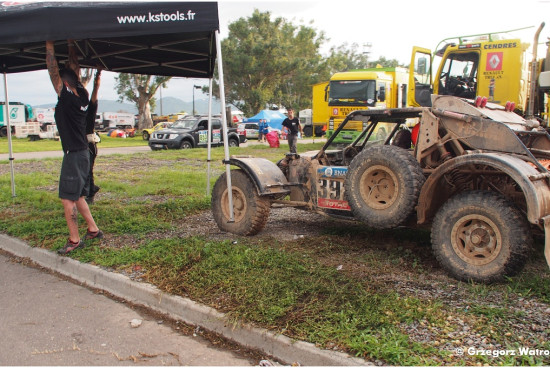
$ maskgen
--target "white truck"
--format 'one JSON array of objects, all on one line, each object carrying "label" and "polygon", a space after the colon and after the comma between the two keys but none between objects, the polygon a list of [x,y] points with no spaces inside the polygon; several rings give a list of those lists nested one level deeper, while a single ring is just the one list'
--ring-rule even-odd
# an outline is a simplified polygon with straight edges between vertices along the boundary
[{"label": "white truck", "polygon": [[[47,139],[60,139],[56,128],[54,117],[54,109],[35,109],[34,111],[30,105],[17,102],[10,102],[8,112],[10,119],[10,125],[12,128],[12,134],[17,138],[29,138],[32,140]],[[7,136],[7,119],[5,119],[5,103],[0,101],[0,136]]]},{"label": "white truck", "polygon": [[[10,126],[13,127],[12,132],[13,133],[15,127],[24,125],[30,120],[34,118],[32,108],[30,105],[17,102],[10,102],[9,105],[8,112],[10,120]],[[4,137],[7,136],[7,120],[5,116],[5,102],[0,102],[0,137]]]},{"label": "white truck", "polygon": [[47,125],[51,124],[55,124],[55,108],[35,108],[34,110],[34,114],[36,118],[37,121],[44,127]]},{"label": "white truck", "polygon": [[134,114],[129,113],[117,112],[105,112],[96,114],[95,126],[95,130],[100,131],[106,131],[110,129],[130,129],[135,127],[135,118]]}]

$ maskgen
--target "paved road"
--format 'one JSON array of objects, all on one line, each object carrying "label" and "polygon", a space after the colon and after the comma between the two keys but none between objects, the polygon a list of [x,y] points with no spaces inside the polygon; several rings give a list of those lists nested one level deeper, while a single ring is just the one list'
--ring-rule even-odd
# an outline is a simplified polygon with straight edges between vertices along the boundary
[{"label": "paved road", "polygon": [[[56,150],[54,151],[31,152],[19,153],[13,153],[14,160],[33,159],[52,158],[64,156],[62,150]],[[134,147],[127,147],[105,148],[100,148],[99,153],[100,155],[121,154],[130,154],[142,152],[151,152],[150,148],[147,146],[138,146]],[[9,159],[9,154],[0,154],[0,161]]]},{"label": "paved road", "polygon": [[[215,348],[201,337],[184,336],[151,316],[141,315],[126,305],[46,272],[11,261],[7,256],[0,254],[0,331],[0,366],[29,366],[33,365],[54,366],[102,366],[139,365],[246,366],[257,364],[232,352]],[[143,321],[139,327],[133,329],[129,323],[134,319]]]},{"label": "paved road", "polygon": [[[124,147],[106,148],[102,148],[100,145],[99,150],[99,155],[122,154],[130,154],[142,152],[149,152],[152,150],[147,146]],[[32,152],[20,153],[14,153],[13,156],[15,160],[36,159],[62,157],[63,153],[60,149],[55,151]],[[311,138],[305,138],[298,141],[298,145],[301,143],[324,142],[327,140],[323,138],[315,138],[315,141]],[[245,143],[241,144],[241,146],[245,147],[249,145],[262,144],[255,140],[249,140]],[[0,154],[0,161],[7,160],[9,159],[9,154]],[[287,141],[280,141],[281,146],[287,145]]]}]

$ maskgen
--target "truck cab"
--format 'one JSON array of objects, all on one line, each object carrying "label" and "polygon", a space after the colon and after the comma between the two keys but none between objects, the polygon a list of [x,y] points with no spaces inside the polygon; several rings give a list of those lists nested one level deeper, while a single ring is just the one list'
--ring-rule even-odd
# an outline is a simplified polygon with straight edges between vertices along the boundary
[{"label": "truck cab", "polygon": [[[434,53],[428,49],[417,47],[413,48],[410,67],[409,94],[411,106],[431,106],[430,94],[441,95],[447,95],[470,99],[474,99],[478,96],[486,97],[487,101],[503,106],[514,102],[516,112],[523,114],[527,112],[531,54],[528,43],[524,43],[519,39],[501,39],[495,34],[486,34],[450,38],[440,42]],[[541,93],[535,93],[535,115],[541,117],[545,115],[545,96]],[[540,66],[534,78],[537,80],[539,72],[545,68]]]},{"label": "truck cab", "polygon": [[[371,68],[359,70],[337,73],[332,76],[328,85],[326,96],[328,106],[329,116],[327,131],[327,138],[329,138],[343,121],[349,113],[357,110],[372,109],[399,108],[407,106],[407,93],[408,71],[402,68]],[[352,143],[365,127],[362,121],[348,123],[344,134],[340,135],[333,143],[340,144]],[[388,127],[380,125],[374,138],[384,140],[389,132]]]}]

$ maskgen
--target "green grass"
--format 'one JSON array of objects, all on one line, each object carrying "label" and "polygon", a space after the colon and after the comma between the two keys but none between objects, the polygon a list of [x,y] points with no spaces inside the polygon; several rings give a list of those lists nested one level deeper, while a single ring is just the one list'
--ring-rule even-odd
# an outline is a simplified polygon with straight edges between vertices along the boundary
[{"label": "green grass", "polygon": [[[96,180],[101,187],[101,198],[91,208],[98,224],[107,233],[107,241],[91,243],[69,255],[81,261],[111,268],[115,271],[141,270],[145,280],[170,293],[185,296],[227,313],[235,324],[246,322],[330,349],[336,349],[390,365],[470,365],[486,363],[491,365],[550,364],[546,357],[506,357],[496,358],[451,356],[453,340],[448,334],[460,332],[460,326],[453,322],[458,319],[467,322],[476,332],[512,349],[520,340],[497,333],[510,331],[508,320],[520,324],[524,315],[507,308],[520,296],[546,303],[550,302],[549,275],[545,268],[530,269],[502,285],[484,285],[449,282],[478,302],[470,308],[454,308],[443,298],[426,299],[418,295],[398,294],[389,280],[378,276],[401,272],[413,275],[412,283],[421,276],[428,278],[434,267],[430,249],[430,233],[424,230],[402,228],[390,231],[375,231],[358,225],[328,227],[321,236],[290,241],[235,237],[235,241],[215,241],[199,236],[188,236],[180,226],[190,216],[209,209],[211,200],[206,194],[206,149],[195,149],[99,157],[96,166]],[[16,171],[17,197],[11,198],[9,173],[0,175],[0,227],[0,232],[26,240],[33,246],[56,250],[65,244],[67,233],[62,207],[57,196],[57,180],[61,159],[43,160],[40,172],[25,172],[24,166]],[[276,162],[288,151],[284,142],[278,150],[258,145],[231,149],[231,153],[266,158]],[[211,186],[224,169],[221,161],[225,154],[221,147],[213,149]],[[418,341],[408,332],[420,329],[431,336],[431,341]],[[318,149],[321,144],[299,144],[299,152]],[[497,292],[505,297],[496,308],[485,301],[493,301]],[[449,345],[443,349],[433,344],[436,339]],[[345,271],[339,271],[335,265],[347,261]],[[541,338],[539,349],[549,345]]]}]

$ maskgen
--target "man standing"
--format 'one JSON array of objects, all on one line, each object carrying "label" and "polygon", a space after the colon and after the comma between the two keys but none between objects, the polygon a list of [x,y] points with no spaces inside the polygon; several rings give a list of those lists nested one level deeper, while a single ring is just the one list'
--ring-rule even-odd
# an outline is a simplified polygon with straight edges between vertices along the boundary
[{"label": "man standing", "polygon": [[87,204],[92,204],[94,200],[95,195],[100,189],[95,183],[93,170],[98,151],[97,148],[97,143],[99,143],[99,137],[95,132],[95,120],[98,108],[98,93],[100,82],[101,70],[98,69],[95,76],[93,88],[88,107],[86,119],[86,134],[88,142],[88,147],[90,155],[89,185],[89,192],[86,198]]},{"label": "man standing", "polygon": [[260,119],[259,124],[259,142],[263,142],[262,143],[266,141],[266,135],[269,131],[268,130],[268,125],[266,119]]},{"label": "man standing", "polygon": [[[46,41],[46,62],[51,81],[58,96],[58,102],[55,109],[55,120],[59,132],[64,153],[59,183],[59,196],[62,202],[69,231],[69,238],[66,244],[58,253],[66,254],[85,245],[79,236],[78,225],[78,212],[82,215],[86,222],[88,230],[85,239],[103,238],[103,234],[96,225],[85,198],[88,192],[89,155],[87,140],[85,132],[86,124],[86,115],[89,102],[87,92],[80,82],[78,75],[75,71],[79,71],[79,66],[73,60],[69,60],[68,67],[60,70],[55,56],[54,41]],[[74,47],[74,43],[69,39],[69,48]]]},{"label": "man standing", "polygon": [[282,126],[288,130],[287,140],[289,145],[290,153],[297,153],[297,137],[298,133],[303,134],[302,128],[299,122],[299,118],[294,117],[294,111],[291,107],[288,110],[288,117],[283,121]]}]

